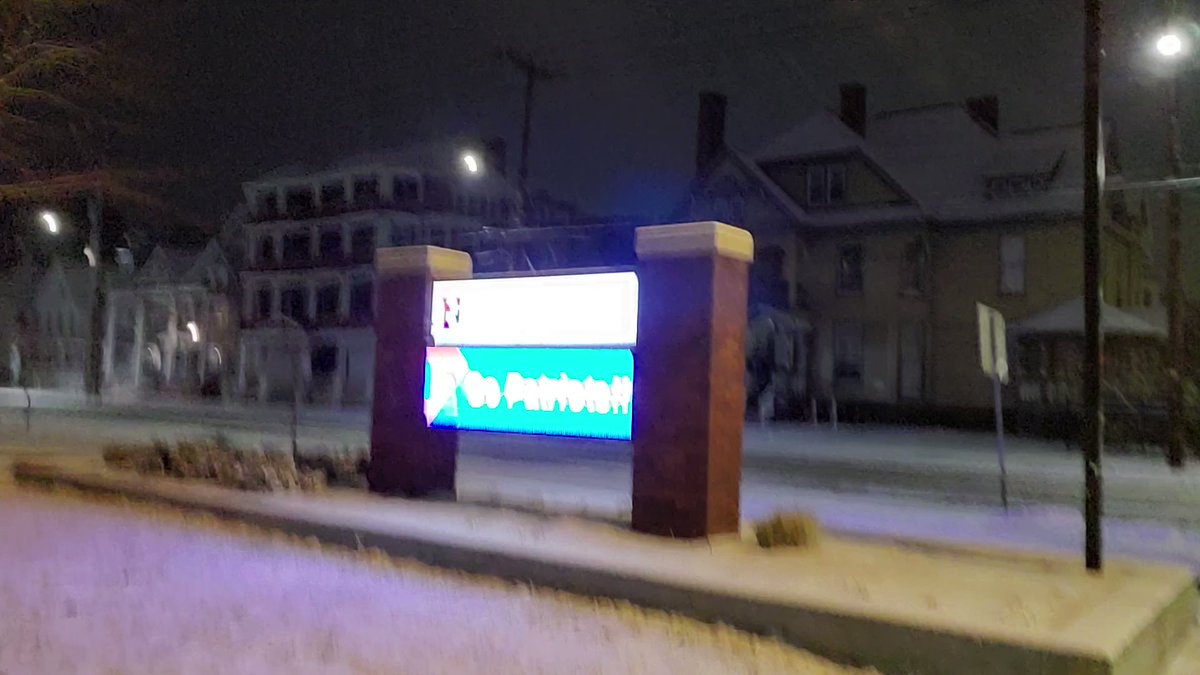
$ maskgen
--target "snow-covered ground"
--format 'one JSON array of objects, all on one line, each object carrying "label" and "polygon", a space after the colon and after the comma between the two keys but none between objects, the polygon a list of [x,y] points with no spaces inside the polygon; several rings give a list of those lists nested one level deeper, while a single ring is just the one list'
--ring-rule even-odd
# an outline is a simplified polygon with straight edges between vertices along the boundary
[{"label": "snow-covered ground", "polygon": [[369,556],[316,550],[205,520],[185,522],[180,515],[23,492],[0,486],[0,672],[27,675],[74,673],[410,673],[415,674],[650,673],[783,673],[843,675],[858,672],[770,640],[659,613],[454,574]]}]

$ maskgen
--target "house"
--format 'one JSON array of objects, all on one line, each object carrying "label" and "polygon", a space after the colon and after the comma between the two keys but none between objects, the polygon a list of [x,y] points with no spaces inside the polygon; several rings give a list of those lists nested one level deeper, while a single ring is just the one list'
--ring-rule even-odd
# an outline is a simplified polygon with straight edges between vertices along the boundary
[{"label": "house", "polygon": [[37,283],[32,302],[31,320],[26,322],[20,342],[26,352],[20,356],[23,368],[29,371],[28,383],[38,387],[82,390],[91,341],[91,315],[95,297],[94,272],[89,268],[69,268],[56,258]]},{"label": "house", "polygon": [[107,389],[121,389],[138,393],[155,392],[216,396],[232,393],[238,330],[238,299],[235,271],[218,241],[213,240],[196,252],[157,246],[139,268],[116,270],[111,276],[105,311],[105,338],[103,344],[103,380]]},{"label": "house", "polygon": [[[697,176],[688,194],[687,218],[720,220],[743,226],[755,235],[756,258],[751,281],[752,306],[769,306],[801,316],[813,329],[807,387],[810,394],[868,409],[912,410],[926,419],[932,411],[968,411],[991,406],[990,383],[979,373],[975,302],[997,307],[1011,321],[1031,316],[1078,297],[1082,286],[1082,133],[1079,124],[1010,130],[1001,125],[999,102],[994,96],[869,114],[864,86],[842,85],[840,110],[816,112],[785,133],[750,153],[733,149],[724,142],[725,100],[718,94],[701,94],[697,144]],[[1121,309],[1140,307],[1149,293],[1145,222],[1125,208],[1120,193],[1111,193],[1103,204],[1103,294],[1109,304]]]},{"label": "house", "polygon": [[[238,386],[244,396],[262,401],[294,399],[331,406],[367,404],[372,394],[375,347],[372,324],[376,306],[373,260],[377,246],[432,245],[464,249],[486,228],[502,230],[521,223],[521,196],[505,176],[503,143],[495,141],[485,144],[446,141],[411,146],[397,151],[353,157],[324,167],[279,169],[243,185],[249,214],[243,229],[246,263],[240,275],[243,294]],[[464,147],[485,147],[481,160],[464,161]]]}]

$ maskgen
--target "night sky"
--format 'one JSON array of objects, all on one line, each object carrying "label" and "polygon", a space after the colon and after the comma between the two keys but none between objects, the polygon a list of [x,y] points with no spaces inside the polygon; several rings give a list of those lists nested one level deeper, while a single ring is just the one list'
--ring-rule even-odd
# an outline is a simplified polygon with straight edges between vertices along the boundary
[{"label": "night sky", "polygon": [[[157,123],[157,139],[148,143],[160,160],[195,172],[186,192],[190,208],[213,219],[240,199],[239,183],[283,163],[323,161],[370,147],[386,147],[442,134],[505,135],[514,172],[520,135],[522,77],[494,56],[496,47],[510,46],[530,52],[566,75],[541,87],[535,115],[531,182],[597,213],[662,214],[676,206],[692,170],[696,92],[706,88],[725,92],[730,98],[728,142],[750,151],[818,108],[837,106],[837,83],[854,79],[866,84],[871,111],[998,94],[1003,128],[1073,122],[1080,118],[1082,30],[1082,3],[1075,0],[748,0],[644,0],[616,2],[453,0],[423,2],[379,0],[205,0],[171,39],[184,46],[172,86],[179,100]],[[1158,4],[1147,0],[1108,0],[1105,114],[1119,125],[1124,172],[1135,179],[1165,174],[1160,83],[1148,69],[1144,44]],[[1185,138],[1199,138],[1197,76],[1191,72],[1184,87]],[[1193,170],[1200,159],[1200,143],[1189,143],[1185,159]]]}]

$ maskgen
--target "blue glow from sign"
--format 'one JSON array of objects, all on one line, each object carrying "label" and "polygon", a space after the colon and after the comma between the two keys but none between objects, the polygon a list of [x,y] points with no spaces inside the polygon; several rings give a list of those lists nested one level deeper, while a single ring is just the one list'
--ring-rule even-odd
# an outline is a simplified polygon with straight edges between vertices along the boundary
[{"label": "blue glow from sign", "polygon": [[633,357],[630,349],[489,347],[428,347],[425,371],[425,414],[427,423],[434,428],[624,440],[631,439],[633,379]]}]

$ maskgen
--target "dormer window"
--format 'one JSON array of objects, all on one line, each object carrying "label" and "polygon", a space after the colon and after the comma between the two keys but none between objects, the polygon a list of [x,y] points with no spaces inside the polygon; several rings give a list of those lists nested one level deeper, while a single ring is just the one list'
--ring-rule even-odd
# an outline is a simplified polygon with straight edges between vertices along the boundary
[{"label": "dormer window", "polygon": [[807,201],[808,206],[822,206],[842,204],[846,201],[846,165],[840,164],[814,165],[809,166],[806,173]]},{"label": "dormer window", "polygon": [[1046,192],[1051,182],[1051,176],[1046,174],[993,176],[985,180],[985,194],[988,199],[1000,199],[1037,193]]}]

